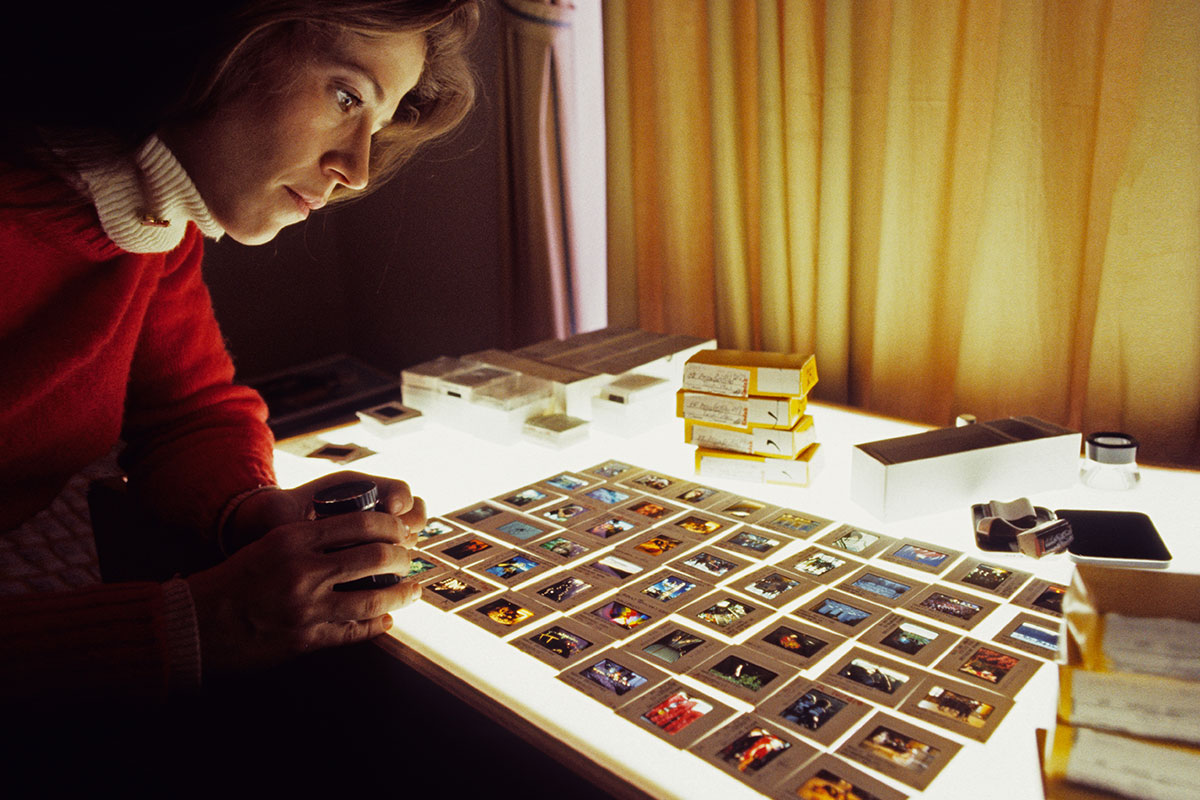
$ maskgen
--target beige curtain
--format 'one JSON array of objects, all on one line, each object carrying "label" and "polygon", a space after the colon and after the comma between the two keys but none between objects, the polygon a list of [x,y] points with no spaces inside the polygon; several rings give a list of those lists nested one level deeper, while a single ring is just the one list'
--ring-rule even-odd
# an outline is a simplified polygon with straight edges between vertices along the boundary
[{"label": "beige curtain", "polygon": [[1083,430],[1125,430],[1142,440],[1141,460],[1200,464],[1200,4],[1192,0],[709,0],[612,0],[604,4],[609,178],[610,323],[717,337],[722,347],[815,352],[821,377],[817,397],[906,418],[947,425],[956,414],[1033,414]]},{"label": "beige curtain", "polygon": [[502,22],[502,170],[504,191],[502,229],[507,309],[505,317],[509,322],[509,346],[523,345],[546,338],[561,337],[574,333],[579,299],[573,274],[578,262],[574,249],[567,155],[573,115],[571,105],[573,7],[544,0],[502,0],[499,5]]}]

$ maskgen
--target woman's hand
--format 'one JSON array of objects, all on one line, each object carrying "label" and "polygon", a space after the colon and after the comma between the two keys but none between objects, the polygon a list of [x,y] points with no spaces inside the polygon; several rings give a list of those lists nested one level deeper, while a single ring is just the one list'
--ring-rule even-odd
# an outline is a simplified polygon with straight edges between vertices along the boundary
[{"label": "woman's hand", "polygon": [[219,672],[268,666],[305,651],[371,639],[392,627],[390,612],[417,600],[421,589],[415,582],[403,581],[391,587],[357,591],[334,591],[334,585],[378,574],[408,575],[409,563],[407,548],[415,544],[417,527],[411,529],[397,516],[367,511],[281,525],[244,547],[224,562],[187,578],[196,608],[205,672]]},{"label": "woman's hand", "polygon": [[[406,482],[351,472],[330,474],[291,490],[267,489],[251,495],[239,505],[225,527],[225,547],[232,554],[225,562],[187,578],[194,599],[200,630],[204,670],[222,671],[267,666],[306,651],[373,638],[392,626],[389,612],[415,601],[421,592],[415,583],[404,581],[391,587],[352,591],[335,591],[333,586],[378,574],[408,575],[409,552],[427,522],[424,501],[413,496]],[[314,493],[342,482],[373,480],[380,495],[375,511],[345,514],[318,520],[313,518],[312,501]]]},{"label": "woman's hand", "polygon": [[385,511],[395,517],[411,531],[421,531],[427,522],[424,501],[413,496],[407,482],[355,472],[345,471],[322,477],[293,489],[268,489],[253,494],[240,504],[227,522],[223,537],[226,552],[233,552],[282,525],[311,518],[313,495],[320,490],[343,482],[369,480],[377,485],[379,496],[377,511]]}]

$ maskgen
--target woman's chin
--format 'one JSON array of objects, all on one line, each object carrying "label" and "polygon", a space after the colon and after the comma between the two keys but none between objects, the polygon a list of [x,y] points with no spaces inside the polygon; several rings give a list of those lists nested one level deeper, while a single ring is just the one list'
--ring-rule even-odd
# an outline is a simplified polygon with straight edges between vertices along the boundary
[{"label": "woman's chin", "polygon": [[283,228],[301,220],[297,219],[293,221],[273,223],[253,226],[223,226],[227,237],[240,244],[250,246],[255,246],[268,243],[274,239]]}]

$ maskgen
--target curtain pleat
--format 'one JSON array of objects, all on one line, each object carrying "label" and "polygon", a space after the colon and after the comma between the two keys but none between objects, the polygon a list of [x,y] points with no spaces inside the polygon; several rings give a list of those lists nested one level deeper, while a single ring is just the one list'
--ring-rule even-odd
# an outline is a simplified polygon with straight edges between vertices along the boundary
[{"label": "curtain pleat", "polygon": [[947,425],[958,412],[988,417],[1030,413],[1084,430],[1125,430],[1142,440],[1145,460],[1200,463],[1200,5],[1190,0],[708,0],[611,0],[605,3],[606,64],[611,205],[626,211],[610,229],[610,252],[622,253],[610,274],[610,314],[619,309],[623,324],[716,337],[723,347],[815,352],[822,376],[816,396],[900,417]]},{"label": "curtain pleat", "polygon": [[501,166],[505,196],[502,206],[503,259],[507,291],[505,316],[510,325],[508,346],[517,346],[552,337],[564,337],[574,333],[580,300],[573,272],[578,262],[572,230],[572,200],[569,188],[569,138],[571,134],[572,36],[573,8],[537,0],[503,0],[500,5],[503,29],[502,92],[504,157]]}]

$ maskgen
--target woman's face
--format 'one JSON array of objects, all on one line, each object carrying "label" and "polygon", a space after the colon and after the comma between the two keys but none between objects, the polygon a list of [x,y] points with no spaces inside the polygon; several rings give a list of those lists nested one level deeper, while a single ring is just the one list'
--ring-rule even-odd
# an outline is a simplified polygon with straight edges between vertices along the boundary
[{"label": "woman's face", "polygon": [[244,244],[260,244],[271,240],[283,227],[304,220],[312,210],[322,207],[338,184],[357,190],[367,186],[371,136],[389,123],[403,97],[417,84],[424,63],[425,41],[422,33],[410,32],[368,36],[347,31],[332,52],[316,55],[303,63],[292,62],[275,67],[266,88],[246,90],[205,119],[163,131],[162,137],[188,172],[214,218],[234,240]]}]

